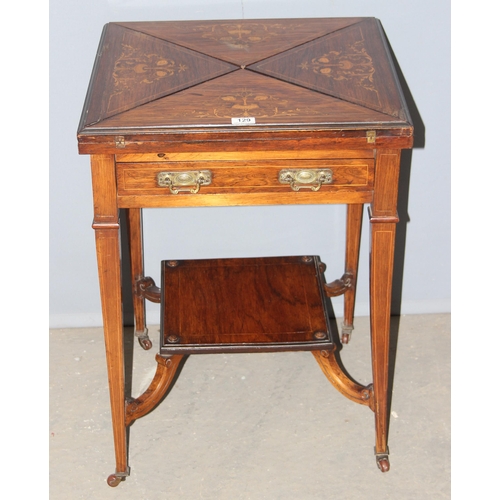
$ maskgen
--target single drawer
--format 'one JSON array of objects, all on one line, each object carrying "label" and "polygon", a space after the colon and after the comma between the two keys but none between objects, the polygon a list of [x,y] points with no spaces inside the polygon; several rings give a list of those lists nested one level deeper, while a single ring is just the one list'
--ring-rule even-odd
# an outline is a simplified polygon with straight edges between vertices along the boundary
[{"label": "single drawer", "polygon": [[373,187],[374,165],[373,159],[328,159],[314,160],[303,160],[210,161],[146,163],[117,163],[118,196],[155,195],[172,197],[229,194],[272,193],[292,193],[299,196],[303,193],[333,193],[341,191],[358,192],[371,192]]}]

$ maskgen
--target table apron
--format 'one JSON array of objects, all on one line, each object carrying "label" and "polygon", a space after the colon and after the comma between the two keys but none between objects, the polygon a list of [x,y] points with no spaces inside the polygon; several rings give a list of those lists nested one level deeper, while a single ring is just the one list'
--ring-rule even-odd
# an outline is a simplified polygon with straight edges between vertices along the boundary
[{"label": "table apron", "polygon": [[141,195],[117,196],[117,202],[118,208],[149,208],[229,206],[294,205],[355,204],[372,203],[373,197],[373,192],[352,192],[346,191],[333,193],[304,192],[276,193],[269,194],[257,193],[235,194],[217,194],[205,195],[201,194],[157,195]]}]

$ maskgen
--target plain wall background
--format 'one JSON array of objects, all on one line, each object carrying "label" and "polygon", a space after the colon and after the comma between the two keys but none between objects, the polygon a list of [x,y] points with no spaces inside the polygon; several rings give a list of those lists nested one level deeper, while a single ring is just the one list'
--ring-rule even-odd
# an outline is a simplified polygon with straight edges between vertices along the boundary
[{"label": "plain wall background", "polygon": [[[406,0],[387,0],[383,2],[342,0],[170,0],[52,0],[50,4],[50,326],[54,328],[102,325],[94,243],[89,157],[77,155],[76,132],[102,28],[109,21],[163,20],[373,16],[381,20],[405,82],[416,129],[416,149],[404,156],[401,186],[400,225],[397,250],[394,312],[403,314],[449,312],[451,307],[450,266],[450,2],[446,1],[424,0],[417,2]],[[265,207],[145,210],[145,271],[159,283],[161,259],[313,254],[320,255],[327,266],[327,280],[337,279],[343,272],[345,206],[312,206],[290,207]],[[361,315],[368,314],[368,223],[365,211],[356,312]],[[158,323],[156,305],[151,305],[148,320],[153,324]],[[341,307],[336,307],[337,315],[342,315]]]}]

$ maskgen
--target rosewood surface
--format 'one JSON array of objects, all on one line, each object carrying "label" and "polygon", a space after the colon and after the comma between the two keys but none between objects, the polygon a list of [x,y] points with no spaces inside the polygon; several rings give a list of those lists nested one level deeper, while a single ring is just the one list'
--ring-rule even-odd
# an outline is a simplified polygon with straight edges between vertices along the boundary
[{"label": "rosewood surface", "polygon": [[295,350],[309,350],[334,347],[325,305],[323,265],[317,256],[292,257],[194,260],[188,261],[163,261],[162,266],[162,342],[160,346],[160,354],[216,352],[249,352]]}]

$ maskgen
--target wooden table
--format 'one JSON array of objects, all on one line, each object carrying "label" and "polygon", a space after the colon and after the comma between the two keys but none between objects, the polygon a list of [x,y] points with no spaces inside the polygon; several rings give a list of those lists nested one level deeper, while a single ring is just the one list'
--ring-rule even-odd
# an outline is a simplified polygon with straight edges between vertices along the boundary
[{"label": "wooden table", "polygon": [[[375,415],[375,455],[380,470],[387,471],[389,329],[397,198],[401,150],[412,147],[413,128],[380,22],[373,18],[304,19],[109,23],[104,28],[78,132],[79,153],[91,155],[95,232],[117,470],[107,479],[112,487],[130,474],[127,459],[127,426],[152,409],[164,395],[186,355],[195,353],[300,349],[311,350],[327,378],[345,396],[372,409]],[[287,257],[273,259],[201,261],[164,261],[161,287],[144,275],[141,208],[180,207],[329,204],[347,204],[345,275],[330,283],[323,282],[324,265],[317,256]],[[325,318],[326,299],[344,293],[344,317],[341,338],[347,344],[352,330],[363,204],[369,204],[370,234],[370,302],[373,384],[364,387],[351,379],[339,362],[337,345]],[[145,321],[144,300],[162,302],[162,333],[155,377],[144,394],[134,400],[125,400],[120,251],[119,209],[127,215],[133,284],[136,335],[144,349],[152,348]],[[210,320],[206,331],[179,331],[190,321],[188,297]],[[229,301],[239,298],[226,316],[202,299],[220,292]],[[284,320],[294,315],[277,301],[279,294],[304,320],[277,322],[272,312],[278,309]],[[223,284],[204,292],[202,286],[212,283],[215,275]],[[272,309],[266,307],[265,294],[274,296]],[[259,310],[265,319],[254,321]],[[199,321],[193,329],[204,327]]]}]

